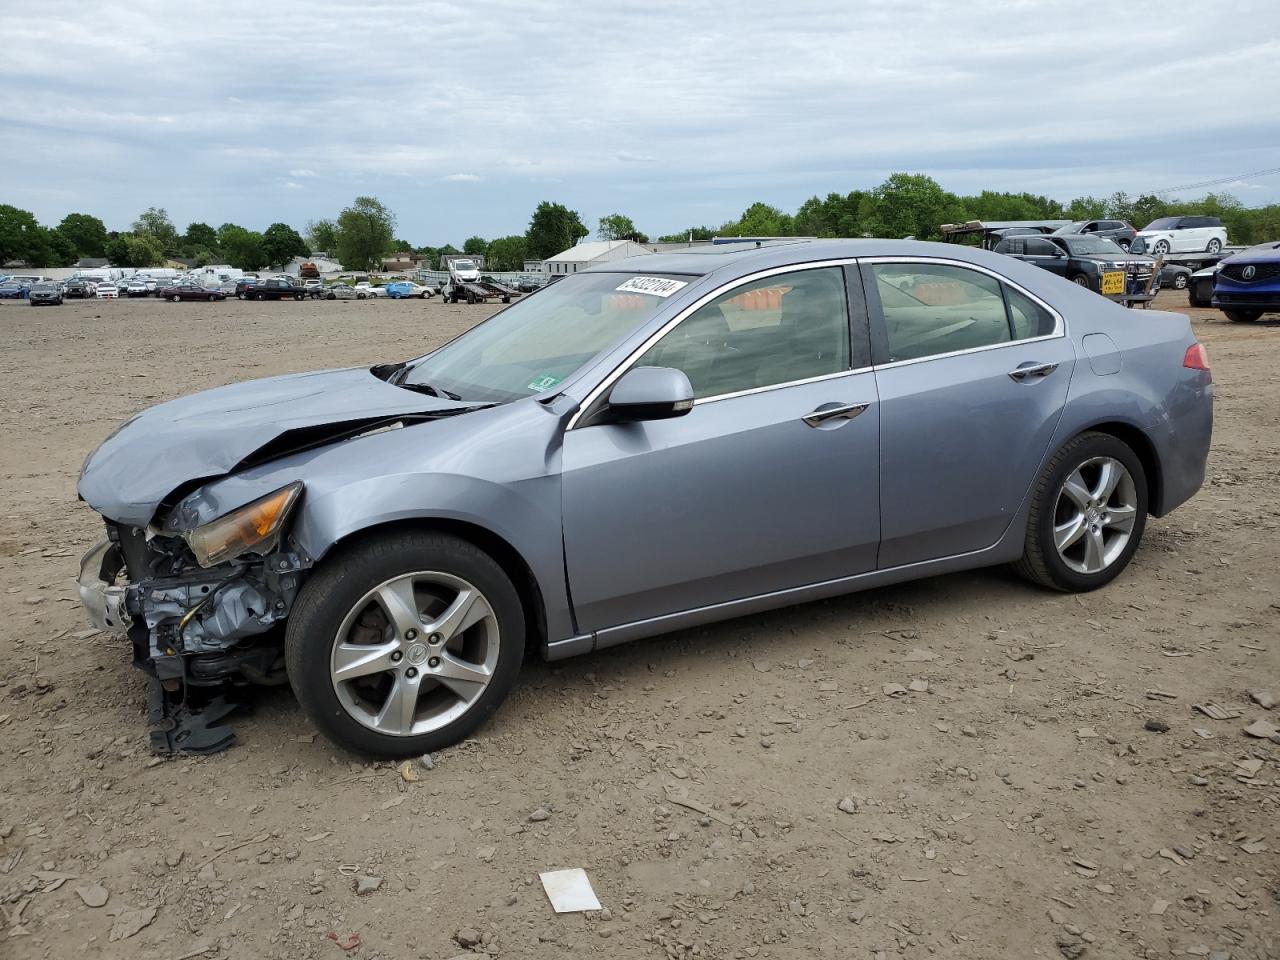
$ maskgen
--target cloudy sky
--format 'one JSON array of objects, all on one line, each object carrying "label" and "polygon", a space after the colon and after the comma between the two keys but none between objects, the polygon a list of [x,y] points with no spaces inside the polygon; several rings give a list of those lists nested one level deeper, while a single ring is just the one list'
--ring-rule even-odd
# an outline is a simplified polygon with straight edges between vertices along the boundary
[{"label": "cloudy sky", "polygon": [[[191,220],[255,227],[332,216],[356,195],[375,194],[396,212],[403,238],[422,245],[522,232],[538,200],[564,201],[594,227],[600,215],[623,211],[650,235],[731,219],[759,199],[792,211],[808,196],[871,186],[896,170],[928,173],[952,191],[1027,190],[1057,197],[1155,190],[1280,167],[1280,5],[1273,0],[1126,2],[1099,5],[1053,0],[738,0],[720,3],[492,1],[486,3],[174,2],[170,0],[5,0],[0,77],[5,103],[0,140],[0,200],[31,210],[50,225],[72,210],[94,213],[119,230],[148,205],[165,206],[181,230]],[[1280,200],[1280,173],[1221,186],[1251,205]]]}]

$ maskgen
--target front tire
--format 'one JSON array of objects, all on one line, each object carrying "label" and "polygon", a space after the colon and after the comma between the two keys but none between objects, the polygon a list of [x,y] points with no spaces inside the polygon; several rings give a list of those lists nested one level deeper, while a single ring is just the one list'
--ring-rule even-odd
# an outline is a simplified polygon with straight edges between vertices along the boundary
[{"label": "front tire", "polygon": [[1188,277],[1184,274],[1176,274],[1173,280],[1173,288],[1179,290],[1186,289],[1188,285]]},{"label": "front tire", "polygon": [[1223,311],[1230,322],[1237,323],[1251,323],[1257,321],[1262,315],[1260,311]]},{"label": "front tire", "polygon": [[1153,252],[1158,255],[1168,254],[1170,251],[1170,244],[1165,240],[1160,240],[1153,246]]},{"label": "front tire", "polygon": [[1071,276],[1071,281],[1080,286],[1088,288],[1090,287],[1090,281],[1087,275],[1081,273]]},{"label": "front tire", "polygon": [[487,554],[469,542],[446,534],[410,532],[384,535],[358,543],[329,558],[303,587],[288,622],[285,645],[287,671],[298,701],[322,733],[337,744],[364,755],[393,758],[412,757],[448,746],[467,736],[490,717],[515,683],[525,647],[525,620],[517,592],[502,568]]},{"label": "front tire", "polygon": [[1128,445],[1110,434],[1087,432],[1072,439],[1049,460],[1035,485],[1022,558],[1013,565],[1020,575],[1043,586],[1066,592],[1082,592],[1097,589],[1117,577],[1130,562],[1144,532],[1148,505],[1147,479],[1140,459]]}]

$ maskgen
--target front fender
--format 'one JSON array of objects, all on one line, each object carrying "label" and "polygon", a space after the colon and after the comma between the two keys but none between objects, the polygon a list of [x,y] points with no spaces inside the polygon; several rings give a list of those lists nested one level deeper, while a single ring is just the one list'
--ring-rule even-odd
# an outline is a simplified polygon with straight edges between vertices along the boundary
[{"label": "front fender", "polygon": [[306,494],[291,533],[293,541],[310,557],[320,563],[333,546],[349,537],[382,525],[416,521],[445,520],[470,524],[502,539],[520,555],[533,574],[545,605],[548,639],[554,641],[574,635],[566,584],[560,517],[560,478],[558,473],[502,484],[464,475],[404,473],[371,477]]}]

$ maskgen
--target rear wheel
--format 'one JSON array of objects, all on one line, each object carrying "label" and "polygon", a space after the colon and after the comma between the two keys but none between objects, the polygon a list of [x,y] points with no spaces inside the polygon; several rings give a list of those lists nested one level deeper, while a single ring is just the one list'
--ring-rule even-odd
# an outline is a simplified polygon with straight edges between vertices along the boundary
[{"label": "rear wheel", "polygon": [[1090,287],[1090,282],[1088,276],[1084,274],[1076,274],[1071,277],[1072,282],[1083,287]]},{"label": "rear wheel", "polygon": [[1228,320],[1234,323],[1249,323],[1257,321],[1262,314],[1261,311],[1224,311]]},{"label": "rear wheel", "polygon": [[1185,289],[1188,285],[1188,278],[1186,274],[1179,273],[1174,276],[1173,283],[1173,287],[1180,290]]},{"label": "rear wheel", "polygon": [[1222,245],[1221,241],[1217,238],[1212,238],[1207,245],[1207,252],[1213,254],[1220,252]]},{"label": "rear wheel", "polygon": [[452,744],[471,733],[492,714],[514,684],[525,646],[525,622],[518,596],[509,578],[492,558],[471,543],[448,535],[412,532],[388,535],[365,541],[328,560],[304,586],[287,625],[286,654],[288,674],[298,700],[316,725],[334,742],[362,754],[389,757],[413,757]]},{"label": "rear wheel", "polygon": [[1087,591],[1101,587],[1119,575],[1136,551],[1145,527],[1148,503],[1147,482],[1141,461],[1127,444],[1108,434],[1086,432],[1069,441],[1046,465],[1034,489],[1022,558],[1014,566],[1021,575],[1044,586],[1067,592]]},{"label": "rear wheel", "polygon": [[177,303],[180,302],[181,298],[179,294],[175,294],[170,297],[171,302]]}]

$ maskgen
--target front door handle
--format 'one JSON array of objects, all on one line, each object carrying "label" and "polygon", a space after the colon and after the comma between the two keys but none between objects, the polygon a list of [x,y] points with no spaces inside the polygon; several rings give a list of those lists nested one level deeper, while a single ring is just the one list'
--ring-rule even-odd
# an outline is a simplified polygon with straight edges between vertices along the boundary
[{"label": "front door handle", "polygon": [[824,404],[801,418],[807,425],[815,428],[826,422],[836,420],[853,420],[869,407],[870,403],[856,403],[854,404]]},{"label": "front door handle", "polygon": [[1054,363],[1041,363],[1029,362],[1021,365],[1008,373],[1009,377],[1018,382],[1024,382],[1035,381],[1046,377],[1057,369],[1060,364]]}]

